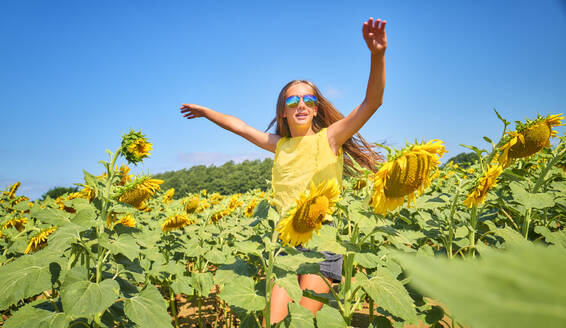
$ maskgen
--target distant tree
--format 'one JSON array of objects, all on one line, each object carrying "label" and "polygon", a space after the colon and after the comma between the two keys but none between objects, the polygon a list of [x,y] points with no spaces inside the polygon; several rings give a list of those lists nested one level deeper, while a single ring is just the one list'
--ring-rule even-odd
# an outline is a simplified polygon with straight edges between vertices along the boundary
[{"label": "distant tree", "polygon": [[40,200],[45,200],[48,196],[53,199],[55,199],[67,193],[77,192],[79,188],[75,187],[54,187],[49,190],[45,193],[43,194]]},{"label": "distant tree", "polygon": [[466,168],[478,161],[478,158],[476,154],[472,152],[466,153],[463,152],[447,160],[446,163],[448,163],[451,161],[455,164],[457,164],[462,167]]},{"label": "distant tree", "polygon": [[153,175],[154,178],[165,180],[160,189],[167,190],[170,188],[175,188],[175,199],[181,198],[191,193],[196,193],[205,188],[210,193],[217,192],[224,195],[236,193],[244,193],[250,190],[259,189],[265,191],[270,187],[271,174],[271,170],[273,163],[272,159],[268,158],[263,160],[246,160],[239,164],[230,161],[218,167],[213,165],[209,166],[199,165],[177,171],[171,171]]}]

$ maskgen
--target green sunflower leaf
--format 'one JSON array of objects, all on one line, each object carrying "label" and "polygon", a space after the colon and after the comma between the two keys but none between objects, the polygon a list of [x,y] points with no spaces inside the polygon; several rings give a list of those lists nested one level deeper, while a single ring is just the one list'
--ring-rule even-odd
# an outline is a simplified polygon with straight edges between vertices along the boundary
[{"label": "green sunflower leaf", "polygon": [[95,283],[88,281],[78,281],[68,285],[66,284],[61,291],[61,297],[64,310],[66,314],[78,317],[89,316],[103,311],[113,304],[118,296],[120,288],[118,283],[114,280],[108,279],[99,283]]},{"label": "green sunflower leaf", "polygon": [[145,328],[171,328],[171,317],[167,311],[167,304],[156,287],[150,284],[139,294],[124,301],[124,311],[127,317],[136,323],[138,327]]},{"label": "green sunflower leaf", "polygon": [[563,327],[566,319],[566,250],[556,247],[545,247],[529,244],[515,244],[504,251],[491,250],[483,253],[480,260],[450,261],[442,258],[415,257],[408,254],[398,254],[397,258],[408,272],[412,285],[424,294],[440,301],[463,323],[475,327]]}]

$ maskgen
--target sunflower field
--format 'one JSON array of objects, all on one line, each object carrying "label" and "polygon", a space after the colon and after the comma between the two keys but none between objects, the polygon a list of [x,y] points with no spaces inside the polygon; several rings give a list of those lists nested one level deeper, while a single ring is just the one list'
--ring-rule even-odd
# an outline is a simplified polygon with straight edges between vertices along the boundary
[{"label": "sunflower field", "polygon": [[[304,192],[290,211],[280,214],[269,192],[251,191],[243,194],[221,195],[204,190],[174,200],[174,190],[161,190],[162,181],[148,176],[131,176],[129,166],[146,160],[153,146],[141,132],[131,131],[123,136],[121,145],[102,164],[100,176],[85,171],[80,190],[57,198],[31,202],[26,196],[16,196],[19,183],[7,187],[0,196],[0,327],[262,327],[262,321],[270,322],[269,304],[273,283],[285,289],[293,300],[288,306],[289,314],[279,327],[563,327],[566,320],[566,138],[553,128],[563,125],[563,114],[542,116],[515,124],[515,129],[497,113],[504,126],[501,139],[497,143],[484,136],[488,149],[466,146],[477,154],[477,161],[465,167],[449,162],[441,166],[441,158],[446,152],[441,140],[409,144],[401,150],[383,147],[389,156],[375,173],[359,168],[358,176],[345,178],[341,186],[329,180]],[[327,295],[300,289],[296,274],[320,274],[318,264],[323,258],[321,251],[330,251],[344,256],[343,281],[332,285]],[[325,304],[315,315],[298,304],[302,296]],[[186,305],[191,308],[191,321],[180,311]],[[310,251],[297,251],[296,244],[306,245]]]}]

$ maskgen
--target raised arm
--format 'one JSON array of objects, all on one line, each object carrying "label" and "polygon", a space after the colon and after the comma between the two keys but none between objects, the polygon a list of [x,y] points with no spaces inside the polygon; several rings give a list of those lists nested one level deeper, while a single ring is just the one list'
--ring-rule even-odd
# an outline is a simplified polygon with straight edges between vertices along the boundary
[{"label": "raised arm", "polygon": [[382,104],[385,82],[385,61],[384,57],[387,44],[387,40],[385,30],[386,21],[374,20],[371,18],[363,24],[363,37],[371,53],[371,65],[369,79],[365,98],[362,103],[345,118],[336,122],[329,126],[327,131],[330,144],[335,152],[362,127]]},{"label": "raised arm", "polygon": [[269,151],[274,152],[280,136],[260,131],[248,125],[240,119],[236,117],[218,112],[206,107],[194,104],[182,104],[181,108],[181,112],[185,118],[190,119],[198,117],[204,117],[221,127],[245,138],[259,147]]}]

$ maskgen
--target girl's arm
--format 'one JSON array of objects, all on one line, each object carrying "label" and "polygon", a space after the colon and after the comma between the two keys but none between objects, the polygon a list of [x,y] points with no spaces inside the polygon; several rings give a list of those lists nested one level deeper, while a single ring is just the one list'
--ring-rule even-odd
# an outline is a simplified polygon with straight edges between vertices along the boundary
[{"label": "girl's arm", "polygon": [[225,129],[243,137],[261,148],[275,153],[277,143],[281,137],[277,135],[264,132],[262,132],[248,125],[238,118],[233,116],[224,114],[202,106],[194,104],[182,104],[181,109],[181,113],[188,119],[192,119],[198,117],[204,117]]},{"label": "girl's arm", "polygon": [[387,40],[385,32],[386,21],[374,20],[371,17],[363,26],[363,36],[366,43],[371,52],[371,65],[369,79],[366,94],[364,101],[345,118],[336,122],[329,126],[327,130],[330,145],[335,152],[362,127],[382,104],[385,81],[385,61],[384,56],[387,45]]}]

